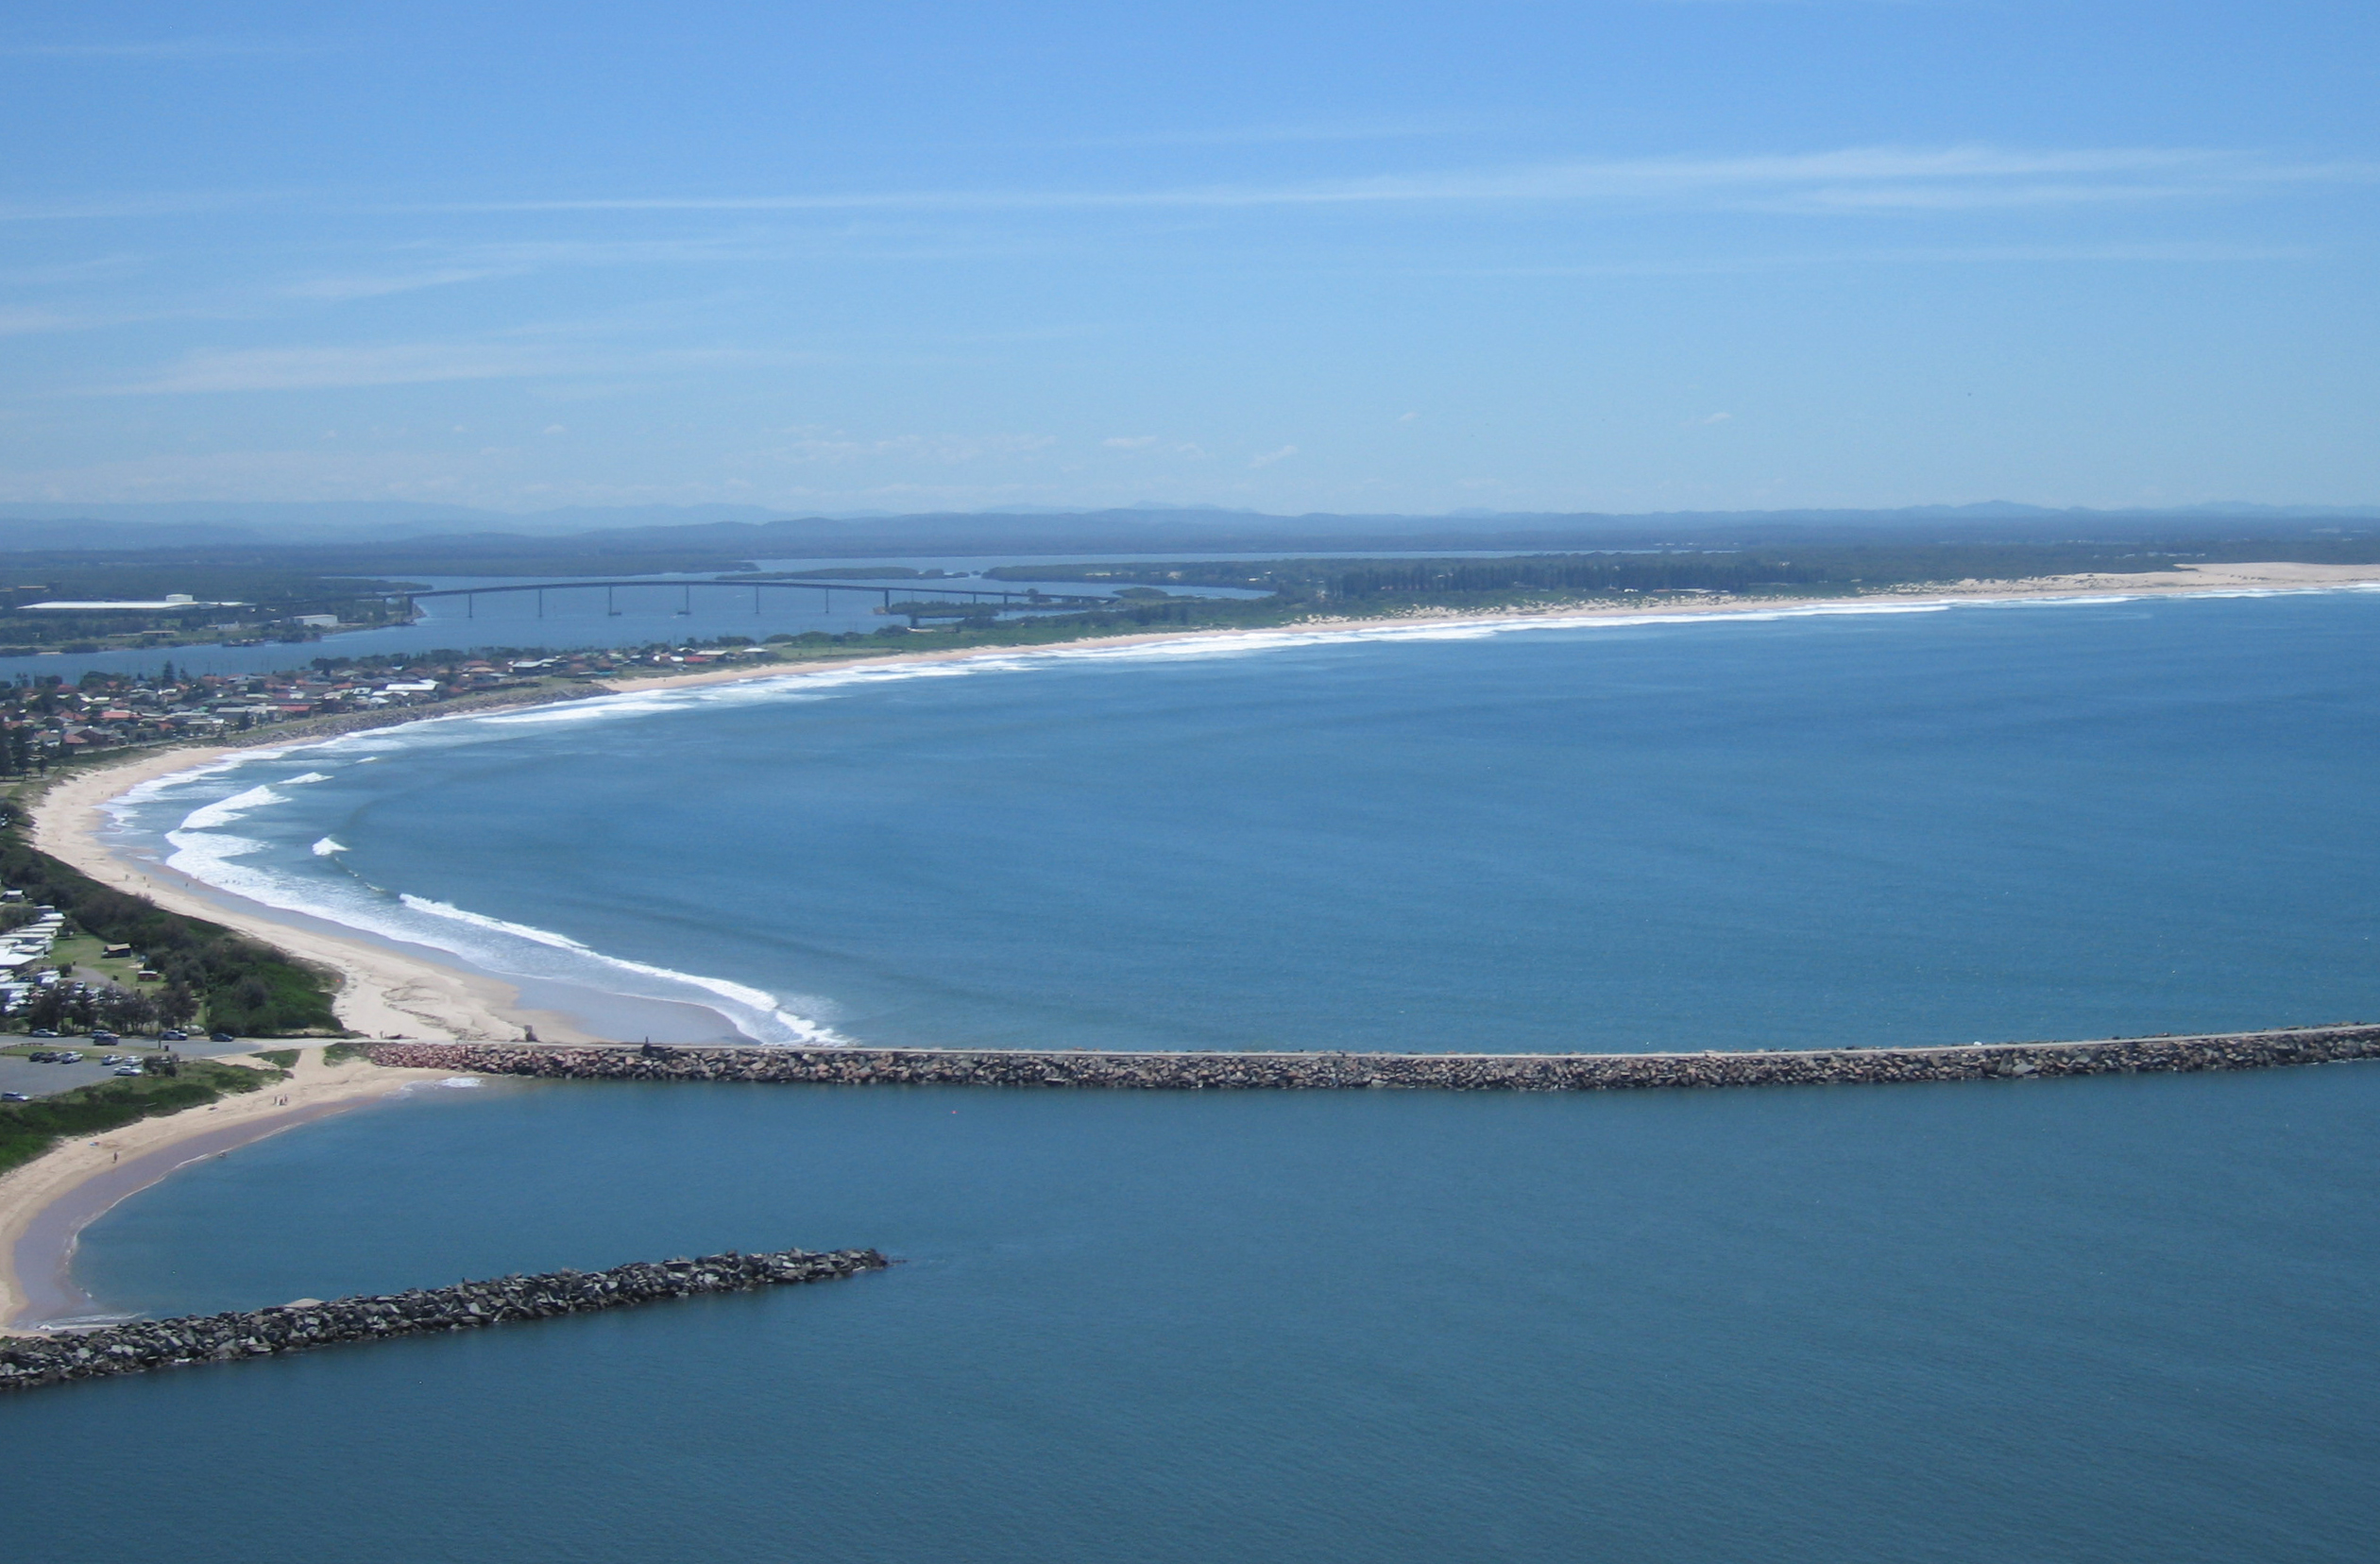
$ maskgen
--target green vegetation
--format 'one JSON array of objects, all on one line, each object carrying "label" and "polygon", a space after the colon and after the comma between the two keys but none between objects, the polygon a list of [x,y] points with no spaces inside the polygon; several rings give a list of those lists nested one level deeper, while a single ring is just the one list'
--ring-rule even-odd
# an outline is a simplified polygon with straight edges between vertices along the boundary
[{"label": "green vegetation", "polygon": [[[149,554],[110,560],[82,553],[9,555],[9,583],[0,586],[0,654],[23,654],[42,649],[96,650],[133,646],[175,646],[242,638],[301,641],[317,638],[319,629],[297,623],[299,616],[332,614],[344,624],[366,625],[403,622],[402,583],[339,576],[247,558],[218,560],[164,560]],[[175,593],[199,600],[189,607],[141,611],[28,611],[26,605],[43,601],[162,601]]]},{"label": "green vegetation", "polygon": [[341,1042],[329,1045],[324,1050],[323,1061],[326,1066],[334,1066],[352,1062],[368,1062],[368,1045],[356,1043]]},{"label": "green vegetation", "polygon": [[[130,944],[161,977],[160,982],[107,992],[151,1004],[158,1021],[174,1026],[202,1012],[206,1026],[244,1036],[335,1035],[342,1030],[331,1007],[333,979],[219,925],[164,910],[141,898],[112,890],[27,845],[11,830],[0,831],[0,881],[25,892],[26,901],[53,905],[85,934],[109,944]],[[15,1019],[26,1027],[89,1025],[89,1018],[65,1013],[83,1000],[50,990]],[[43,1004],[60,1010],[55,1018],[41,1013]]]},{"label": "green vegetation", "polygon": [[205,1061],[189,1061],[173,1075],[152,1074],[106,1081],[22,1104],[0,1104],[0,1172],[28,1163],[66,1137],[99,1133],[143,1119],[209,1103],[229,1096],[250,1093],[284,1077],[278,1071],[264,1071]]},{"label": "green vegetation", "polygon": [[298,1062],[300,1050],[296,1049],[262,1050],[253,1057],[267,1062],[283,1071],[293,1070]]}]

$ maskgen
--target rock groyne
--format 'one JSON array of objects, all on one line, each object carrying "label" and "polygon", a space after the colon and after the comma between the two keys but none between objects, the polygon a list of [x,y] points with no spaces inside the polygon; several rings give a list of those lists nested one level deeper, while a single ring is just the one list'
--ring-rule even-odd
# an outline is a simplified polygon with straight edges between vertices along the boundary
[{"label": "rock groyne", "polygon": [[2380,1058],[2380,1025],[2345,1025],[2230,1034],[1935,1047],[1620,1054],[1442,1054],[1045,1051],[381,1043],[366,1047],[379,1064],[548,1078],[775,1083],[956,1085],[1174,1090],[1375,1088],[1561,1091],[1937,1081],[2253,1069]]},{"label": "rock groyne", "polygon": [[597,1311],[665,1300],[840,1279],[889,1265],[874,1249],[814,1252],[792,1250],[754,1255],[732,1252],[657,1263],[638,1263],[592,1273],[569,1270],[327,1301],[303,1300],[263,1310],[128,1323],[87,1332],[41,1336],[0,1337],[0,1389],[26,1387],[188,1365],[266,1356],[330,1344],[452,1331]]}]

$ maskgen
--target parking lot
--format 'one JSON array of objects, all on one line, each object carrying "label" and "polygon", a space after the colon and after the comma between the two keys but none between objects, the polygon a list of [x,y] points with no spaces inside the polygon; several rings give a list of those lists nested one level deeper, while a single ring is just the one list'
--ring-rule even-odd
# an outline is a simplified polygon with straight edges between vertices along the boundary
[{"label": "parking lot", "polygon": [[[114,1043],[93,1043],[86,1037],[66,1037],[53,1040],[12,1037],[0,1054],[0,1092],[22,1093],[30,1097],[44,1096],[111,1079],[113,1067],[97,1062],[105,1055],[128,1055],[140,1060],[160,1051],[153,1040],[128,1038]],[[197,1036],[171,1046],[184,1058],[220,1057],[254,1052],[258,1047],[271,1046],[248,1040],[219,1044]],[[82,1062],[69,1064],[36,1062],[25,1057],[30,1051],[70,1050],[83,1055]]]}]

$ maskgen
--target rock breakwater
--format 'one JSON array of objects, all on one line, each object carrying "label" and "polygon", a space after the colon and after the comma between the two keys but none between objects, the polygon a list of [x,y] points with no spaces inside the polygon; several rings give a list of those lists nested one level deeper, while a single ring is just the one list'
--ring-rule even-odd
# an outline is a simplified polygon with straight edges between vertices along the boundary
[{"label": "rock breakwater", "polygon": [[913,1084],[1175,1090],[1376,1088],[1558,1091],[1934,1081],[2251,1069],[2380,1058],[2380,1026],[2359,1024],[2230,1034],[1935,1047],[1555,1055],[1047,1051],[383,1043],[367,1046],[379,1064],[548,1078],[837,1084]]},{"label": "rock breakwater", "polygon": [[266,1356],[325,1345],[468,1329],[602,1310],[672,1299],[840,1279],[888,1266],[886,1258],[873,1249],[817,1252],[791,1250],[756,1254],[725,1253],[657,1263],[638,1263],[592,1273],[569,1270],[324,1301],[305,1300],[256,1311],[128,1323],[88,1332],[43,1336],[0,1337],[0,1389],[20,1388],[195,1364]]}]

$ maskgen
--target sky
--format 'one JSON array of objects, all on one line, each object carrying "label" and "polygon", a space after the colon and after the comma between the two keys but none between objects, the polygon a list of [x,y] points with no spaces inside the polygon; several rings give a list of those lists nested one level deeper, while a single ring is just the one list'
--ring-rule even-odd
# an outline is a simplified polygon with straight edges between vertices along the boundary
[{"label": "sky", "polygon": [[124,4],[17,0],[0,40],[0,501],[438,501],[500,508],[737,502],[796,513],[1213,504],[1274,512],[1643,511],[2017,502],[2103,506],[2380,502],[2380,6],[2262,0],[1569,0],[1569,4],[1012,3]]}]

